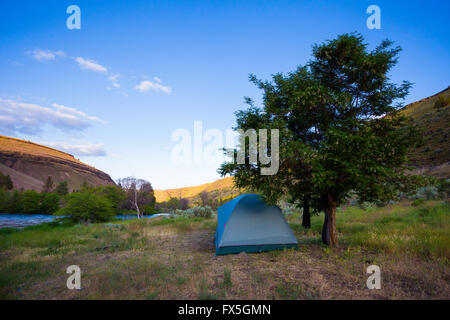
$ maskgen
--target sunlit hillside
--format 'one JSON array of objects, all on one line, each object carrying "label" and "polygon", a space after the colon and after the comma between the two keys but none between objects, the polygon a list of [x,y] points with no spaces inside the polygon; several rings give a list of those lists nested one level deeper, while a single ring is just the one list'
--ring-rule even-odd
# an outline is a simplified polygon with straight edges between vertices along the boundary
[{"label": "sunlit hillside", "polygon": [[232,177],[227,177],[210,183],[206,183],[201,185],[181,188],[168,189],[164,190],[155,190],[155,196],[157,202],[167,201],[170,197],[183,198],[192,198],[198,196],[202,191],[210,192],[223,190],[224,192],[234,188],[233,185]]},{"label": "sunlit hillside", "polygon": [[410,155],[411,163],[416,166],[422,168],[426,171],[431,170],[433,175],[441,177],[449,177],[448,163],[450,160],[450,141],[449,139],[450,107],[449,103],[450,99],[450,86],[448,88],[434,95],[410,104],[404,107],[401,112],[405,115],[412,118],[414,122],[422,129],[424,136],[424,145],[416,150]]},{"label": "sunlit hillside", "polygon": [[33,189],[41,192],[43,183],[50,175],[56,183],[63,181],[67,181],[70,189],[75,189],[85,182],[93,186],[109,184],[115,184],[109,175],[76,159],[73,155],[45,146],[28,141],[4,136],[0,136],[0,172],[10,176],[16,189]]}]

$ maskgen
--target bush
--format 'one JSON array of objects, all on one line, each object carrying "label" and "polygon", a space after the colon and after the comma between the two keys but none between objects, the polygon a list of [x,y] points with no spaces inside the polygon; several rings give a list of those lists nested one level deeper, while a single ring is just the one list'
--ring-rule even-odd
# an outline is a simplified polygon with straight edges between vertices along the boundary
[{"label": "bush", "polygon": [[43,213],[53,214],[59,207],[59,197],[57,194],[53,193],[43,193],[41,197],[40,208],[40,212]]},{"label": "bush", "polygon": [[437,100],[434,105],[434,108],[439,109],[449,105],[450,103],[450,97],[439,96]]},{"label": "bush", "polygon": [[214,213],[211,207],[210,206],[206,206],[202,207],[197,206],[186,210],[181,210],[177,209],[175,213],[178,215],[182,215],[188,217],[197,217],[210,218],[213,214]]},{"label": "bush", "polygon": [[93,189],[93,192],[97,195],[110,201],[112,205],[115,209],[118,214],[120,210],[120,204],[126,199],[126,195],[125,191],[121,188],[117,186],[112,185],[109,185],[105,186],[100,186]]},{"label": "bush", "polygon": [[67,195],[69,191],[68,186],[68,182],[66,181],[61,181],[57,186],[54,191],[55,193],[61,196],[63,196]]},{"label": "bush", "polygon": [[422,205],[425,201],[425,199],[421,198],[414,200],[411,205],[415,207]]},{"label": "bush", "polygon": [[152,215],[157,213],[156,209],[153,206],[149,205],[144,205],[142,208],[143,214],[146,215]]},{"label": "bush", "polygon": [[39,193],[33,190],[27,190],[22,193],[22,197],[23,211],[25,213],[40,213],[40,198],[41,198]]},{"label": "bush", "polygon": [[74,192],[66,196],[66,202],[65,206],[57,211],[55,215],[68,217],[75,222],[99,222],[106,221],[112,218],[115,214],[114,206],[108,199],[100,197],[89,190],[84,190],[86,191]]},{"label": "bush", "polygon": [[418,199],[435,200],[439,198],[439,192],[437,187],[435,186],[427,186],[425,187],[419,188],[416,193],[412,198],[413,199]]}]

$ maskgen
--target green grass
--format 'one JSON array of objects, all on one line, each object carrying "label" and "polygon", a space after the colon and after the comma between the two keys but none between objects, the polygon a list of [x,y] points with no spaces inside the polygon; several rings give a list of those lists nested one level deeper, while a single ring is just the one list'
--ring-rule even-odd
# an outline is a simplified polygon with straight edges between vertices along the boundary
[{"label": "green grass", "polygon": [[[304,231],[299,213],[288,216],[288,221],[299,241],[299,249],[278,250],[259,254],[215,256],[212,240],[216,224],[216,219],[178,217],[119,221],[98,224],[82,225],[65,222],[60,223],[54,222],[20,229],[0,229],[0,299],[36,298],[103,299],[163,299],[167,298],[220,299],[225,298],[304,299],[319,298],[326,292],[318,290],[325,282],[327,286],[336,283],[336,289],[331,296],[340,297],[342,279],[351,279],[358,285],[351,290],[364,290],[365,277],[364,268],[368,263],[380,265],[388,276],[387,268],[392,265],[394,274],[390,279],[398,279],[398,269],[407,268],[408,261],[415,261],[415,265],[404,273],[411,275],[403,296],[414,297],[407,288],[420,280],[421,292],[431,292],[429,286],[440,285],[438,292],[445,292],[445,283],[449,268],[450,246],[450,206],[448,202],[428,201],[416,207],[403,203],[377,208],[348,207],[337,211],[337,224],[339,248],[333,249],[320,244],[323,215],[312,217],[312,228]],[[82,287],[87,289],[71,292],[65,288],[66,268],[72,264],[80,265],[82,272]],[[404,284],[393,283],[393,294],[398,294],[398,285]],[[436,277],[440,278],[439,282],[432,282]]]},{"label": "green grass", "polygon": [[[350,207],[345,210],[337,210],[337,228],[339,235],[339,243],[343,245],[362,248],[371,251],[404,255],[415,255],[427,259],[439,259],[447,264],[450,256],[450,206],[449,202],[430,201],[418,207],[412,207],[406,204],[402,205],[388,206],[380,208],[370,208],[365,210],[357,207]],[[323,219],[323,215],[311,217],[312,229],[306,234],[300,222],[293,220],[290,224],[295,233],[302,236],[301,243],[306,244],[319,243]]]}]

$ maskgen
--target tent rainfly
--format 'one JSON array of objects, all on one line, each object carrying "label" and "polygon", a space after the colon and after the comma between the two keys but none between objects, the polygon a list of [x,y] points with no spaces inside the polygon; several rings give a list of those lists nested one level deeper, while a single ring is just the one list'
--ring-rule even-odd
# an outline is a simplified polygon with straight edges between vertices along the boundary
[{"label": "tent rainfly", "polygon": [[259,195],[253,194],[244,194],[226,203],[218,208],[218,223],[215,236],[216,255],[245,252],[257,252],[281,249],[286,248],[298,248],[298,243],[293,232],[284,218],[280,208],[277,206],[270,206],[265,203]]}]

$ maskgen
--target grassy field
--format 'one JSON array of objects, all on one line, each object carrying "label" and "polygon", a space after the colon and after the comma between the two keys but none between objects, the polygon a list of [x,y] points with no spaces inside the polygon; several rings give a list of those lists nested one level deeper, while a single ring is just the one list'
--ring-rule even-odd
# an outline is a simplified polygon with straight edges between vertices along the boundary
[{"label": "grassy field", "polygon": [[[6,229],[0,230],[0,298],[7,299],[262,299],[450,299],[450,204],[436,201],[426,203],[419,207],[411,207],[408,202],[379,208],[362,209],[353,206],[339,211],[337,216],[340,246],[334,250],[320,244],[320,230],[323,216],[312,217],[312,230],[304,231],[299,215],[290,215],[288,220],[299,241],[299,249],[250,254],[215,256],[213,240],[216,219],[186,218],[163,218],[117,222],[91,225],[79,225],[51,223],[19,230]],[[381,269],[381,290],[367,290],[366,285],[366,267],[376,263]],[[74,264],[81,267],[81,290],[68,290],[66,268]]]}]

